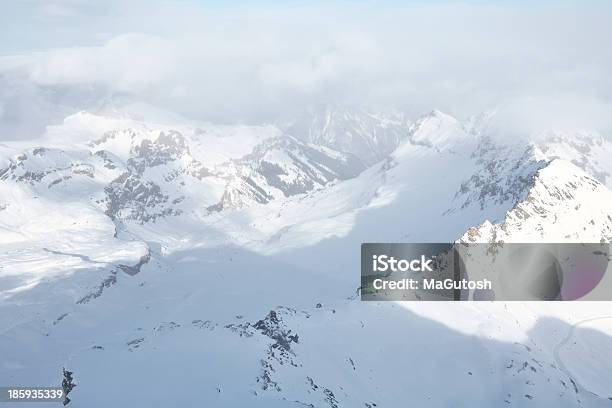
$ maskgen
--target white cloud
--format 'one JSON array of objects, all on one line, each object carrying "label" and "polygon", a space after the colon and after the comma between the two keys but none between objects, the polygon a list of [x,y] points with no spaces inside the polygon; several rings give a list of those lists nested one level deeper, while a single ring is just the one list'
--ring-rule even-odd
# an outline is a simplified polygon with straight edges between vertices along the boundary
[{"label": "white cloud", "polygon": [[23,64],[31,81],[39,85],[47,86],[60,85],[94,85],[101,84],[120,92],[138,92],[145,87],[152,86],[164,81],[171,80],[171,76],[176,67],[173,67],[173,47],[170,42],[158,37],[143,35],[121,35],[111,39],[101,47],[79,47],[59,49],[36,53]]},{"label": "white cloud", "polygon": [[599,130],[608,135],[612,135],[612,102],[588,97],[578,94],[549,94],[547,95],[536,95],[508,100],[499,106],[493,119],[489,126],[491,133],[503,137],[513,138],[522,137],[545,136],[548,131],[585,130]]},{"label": "white cloud", "polygon": [[[612,35],[610,3],[578,2],[509,5],[412,3],[406,6],[344,3],[318,3],[305,6],[239,6],[224,8],[208,8],[187,2],[109,2],[107,12],[86,16],[84,10],[96,10],[96,2],[52,1],[57,13],[49,13],[47,24],[31,35],[45,38],[45,44],[53,44],[53,31],[59,17],[65,25],[78,13],[78,24],[56,40],[62,47],[22,53],[20,57],[0,59],[0,69],[7,81],[14,76],[25,79],[42,91],[55,88],[76,89],[70,96],[122,94],[200,119],[217,121],[276,120],[315,105],[334,103],[400,109],[414,115],[436,108],[464,117],[495,106],[514,106],[508,112],[524,107],[529,115],[539,118],[537,127],[569,122],[606,126],[612,94],[612,49],[608,43]],[[556,99],[575,101],[554,107]],[[87,45],[102,38],[110,38],[101,44]],[[74,42],[66,47],[66,36]],[[79,108],[79,99],[70,102]]]}]

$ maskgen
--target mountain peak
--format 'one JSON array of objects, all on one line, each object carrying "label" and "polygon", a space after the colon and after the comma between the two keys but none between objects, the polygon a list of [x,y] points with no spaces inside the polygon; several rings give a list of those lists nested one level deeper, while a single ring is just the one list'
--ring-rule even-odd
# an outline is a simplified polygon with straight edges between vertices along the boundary
[{"label": "mountain peak", "polygon": [[329,106],[318,112],[312,112],[303,116],[287,129],[287,132],[304,141],[354,155],[367,165],[371,165],[384,159],[397,147],[406,134],[406,130],[403,120],[382,114],[372,114],[360,108]]},{"label": "mountain peak", "polygon": [[409,139],[412,143],[430,147],[443,148],[450,144],[454,143],[458,140],[466,138],[467,134],[463,126],[456,118],[437,110],[433,111],[414,122],[408,129]]},{"label": "mountain peak", "polygon": [[423,116],[426,117],[433,118],[437,118],[441,120],[457,121],[457,119],[452,116],[437,109],[433,109],[429,114]]},{"label": "mountain peak", "polygon": [[572,163],[561,159],[553,159],[544,167],[537,171],[532,184],[524,199],[507,212],[503,221],[497,224],[484,223],[477,228],[472,228],[461,239],[467,242],[586,242],[612,241],[612,192],[594,178]]}]

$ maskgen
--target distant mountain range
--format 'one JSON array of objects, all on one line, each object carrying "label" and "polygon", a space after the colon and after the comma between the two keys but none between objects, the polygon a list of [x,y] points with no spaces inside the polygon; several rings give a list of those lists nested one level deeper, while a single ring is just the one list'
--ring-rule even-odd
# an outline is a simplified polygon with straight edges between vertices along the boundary
[{"label": "distant mountain range", "polygon": [[[382,114],[338,107],[307,114],[288,125],[217,125],[187,121],[170,114],[151,118],[126,110],[73,114],[35,140],[0,143],[0,351],[0,376],[5,384],[56,384],[62,380],[62,367],[72,371],[76,385],[70,395],[73,406],[196,406],[195,400],[211,406],[333,407],[449,406],[451,400],[458,406],[609,406],[612,395],[609,385],[612,356],[610,337],[596,337],[611,326],[593,304],[547,306],[518,303],[436,304],[360,303],[357,297],[359,284],[359,245],[363,242],[612,242],[612,141],[597,131],[569,129],[519,137],[501,134],[488,125],[496,116],[490,112],[464,122],[437,110],[413,121],[400,114]],[[575,326],[594,318],[591,329]]]}]

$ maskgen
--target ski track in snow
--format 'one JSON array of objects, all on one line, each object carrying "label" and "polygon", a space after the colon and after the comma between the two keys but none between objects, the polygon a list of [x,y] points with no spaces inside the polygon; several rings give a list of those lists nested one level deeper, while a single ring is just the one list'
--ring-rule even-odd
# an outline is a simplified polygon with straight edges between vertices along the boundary
[{"label": "ski track in snow", "polygon": [[583,392],[588,393],[598,398],[604,399],[609,397],[600,395],[590,390],[580,382],[572,372],[566,366],[560,354],[562,350],[573,338],[575,332],[578,327],[586,323],[608,319],[612,319],[612,315],[607,315],[605,316],[601,316],[593,317],[581,320],[571,325],[566,336],[553,348],[553,355],[556,363],[560,368],[576,385],[579,390]]}]

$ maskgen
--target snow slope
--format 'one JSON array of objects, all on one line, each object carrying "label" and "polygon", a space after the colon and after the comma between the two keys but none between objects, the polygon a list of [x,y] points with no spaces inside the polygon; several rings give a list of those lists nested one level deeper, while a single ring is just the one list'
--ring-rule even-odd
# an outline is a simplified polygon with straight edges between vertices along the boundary
[{"label": "snow slope", "polygon": [[[509,142],[436,111],[404,127],[405,134],[381,160],[367,159],[336,144],[342,130],[324,133],[325,140],[299,138],[272,126],[225,126],[144,122],[129,115],[100,116],[81,112],[33,142],[0,146],[0,351],[0,379],[12,385],[59,384],[63,367],[73,372],[76,387],[70,392],[70,407],[228,406],[297,407],[502,406],[610,407],[608,360],[612,360],[611,303],[541,303],[406,303],[358,301],[360,246],[361,242],[509,241],[588,242],[611,241],[610,142],[595,132],[572,132]],[[378,137],[358,119],[348,127],[365,129],[358,137]]]}]

